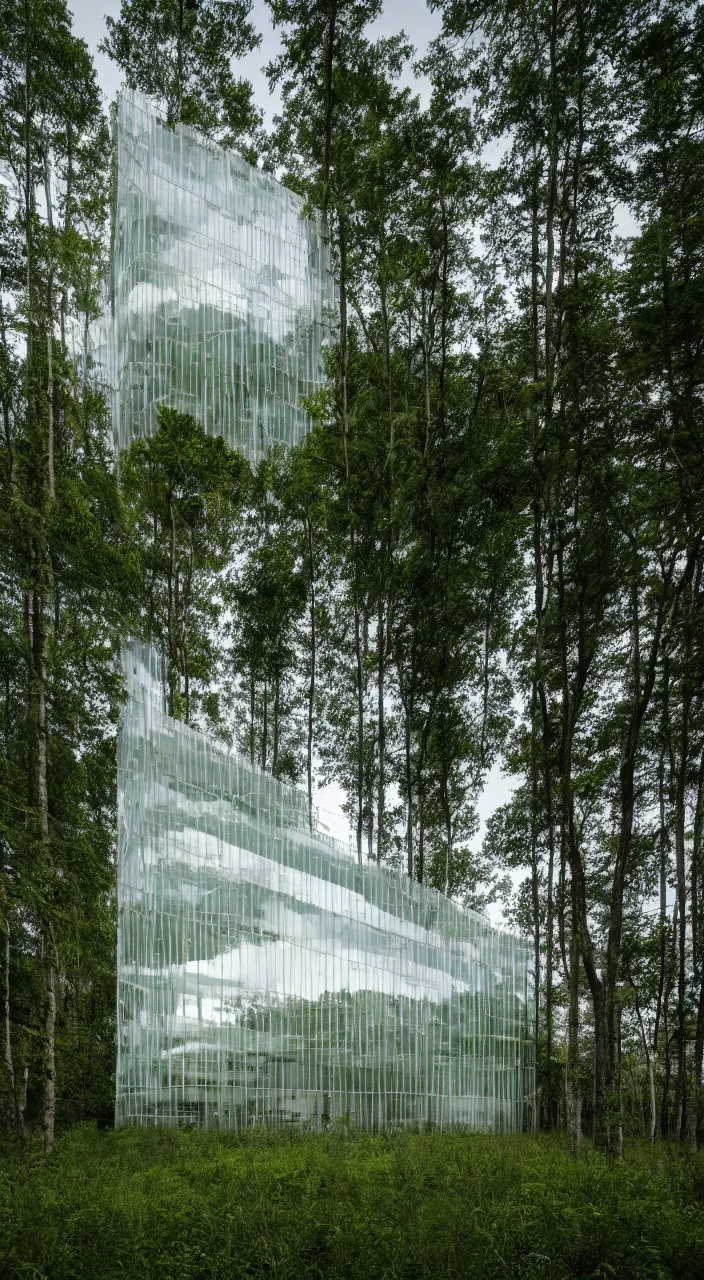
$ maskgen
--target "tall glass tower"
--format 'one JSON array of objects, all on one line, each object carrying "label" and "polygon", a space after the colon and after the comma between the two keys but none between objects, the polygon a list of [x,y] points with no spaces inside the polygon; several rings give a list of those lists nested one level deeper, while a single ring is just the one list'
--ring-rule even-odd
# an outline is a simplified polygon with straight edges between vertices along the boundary
[{"label": "tall glass tower", "polygon": [[[118,747],[118,1043],[116,1123],[189,1123],[234,1129],[257,1122],[320,1127],[341,1119],[363,1128],[400,1124],[516,1129],[530,1123],[534,1078],[530,954],[524,942],[399,873],[372,864],[360,868],[346,847],[309,826],[307,797],[165,713],[160,662],[154,651],[136,644],[123,655],[128,697],[121,719]],[[322,385],[324,343],[335,317],[335,292],[326,243],[317,224],[303,217],[302,201],[270,178],[185,128],[168,131],[137,94],[120,100],[117,125],[117,198],[110,299],[99,356],[111,384],[117,447],[153,430],[160,402],[190,413],[254,461],[275,442],[295,444],[308,428],[303,399]]]},{"label": "tall glass tower", "polygon": [[267,175],[188,128],[167,129],[144,98],[135,93],[125,93],[118,99],[115,154],[116,172],[109,301],[97,355],[111,388],[116,447],[127,448],[134,437],[151,434],[160,402],[195,416],[209,434],[220,436],[255,461],[274,443],[296,444],[309,428],[304,402],[323,383],[323,348],[336,314],[336,293],[328,246],[318,221],[304,216],[302,199]]}]

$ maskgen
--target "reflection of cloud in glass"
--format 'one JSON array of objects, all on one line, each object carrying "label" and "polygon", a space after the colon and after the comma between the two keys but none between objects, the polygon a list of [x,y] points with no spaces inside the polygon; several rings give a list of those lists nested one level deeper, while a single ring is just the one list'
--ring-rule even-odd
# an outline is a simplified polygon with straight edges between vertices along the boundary
[{"label": "reflection of cloud in glass", "polygon": [[146,282],[140,282],[133,287],[128,296],[126,309],[128,316],[137,315],[145,315],[154,311],[158,306],[171,304],[178,305],[179,298],[175,288],[162,288]]},{"label": "reflection of cloud in glass", "polygon": [[113,392],[116,442],[121,449],[154,429],[158,404],[164,402],[195,415],[211,434],[219,434],[254,460],[275,442],[296,443],[310,426],[302,403],[322,382],[324,348],[336,302],[328,249],[318,224],[302,217],[303,201],[275,180],[187,128],[166,129],[140,95],[126,92],[119,99],[117,137],[118,210],[112,267],[111,333],[103,334],[96,325],[93,349]]},{"label": "reflection of cloud in glass", "polygon": [[190,961],[185,966],[185,976],[196,973],[201,980],[223,982],[251,993],[316,1001],[324,995],[373,991],[395,996],[406,996],[412,999],[424,998],[439,1002],[449,999],[454,991],[470,991],[470,984],[458,982],[449,974],[431,966],[409,962],[401,973],[400,966],[382,966],[366,953],[343,945],[333,954],[313,945],[304,948],[292,941],[280,940],[257,945],[246,943],[210,961]]},{"label": "reflection of cloud in glass", "polygon": [[486,919],[374,863],[360,869],[348,849],[318,831],[308,832],[306,797],[164,714],[158,663],[148,650],[136,649],[125,657],[129,698],[121,724],[119,774],[119,998],[118,1123],[188,1120],[234,1128],[258,1119],[319,1125],[336,1115],[351,1115],[359,1125],[433,1122],[480,1127],[521,1128],[531,1103],[532,1083],[528,950],[519,939],[494,929]]}]

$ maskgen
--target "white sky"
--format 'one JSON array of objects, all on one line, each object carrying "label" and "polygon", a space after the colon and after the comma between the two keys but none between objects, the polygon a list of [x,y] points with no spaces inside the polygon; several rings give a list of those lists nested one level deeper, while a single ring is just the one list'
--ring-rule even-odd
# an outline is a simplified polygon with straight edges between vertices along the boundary
[{"label": "white sky", "polygon": [[[105,33],[104,15],[118,17],[121,0],[69,0],[69,7],[73,13],[75,33],[85,40],[95,60],[101,87],[108,101],[112,100],[120,86],[120,72],[106,56],[97,52],[98,43]],[[390,36],[403,30],[416,49],[418,58],[423,56],[429,42],[439,33],[441,25],[440,15],[429,11],[424,0],[387,0],[381,17],[368,29],[373,36]],[[279,40],[271,25],[269,9],[263,0],[254,0],[252,18],[255,28],[263,35],[260,48],[237,64],[242,74],[252,82],[256,99],[269,121],[277,106],[276,96],[271,96],[262,68],[275,57],[279,49]]]},{"label": "white sky", "polygon": [[[110,59],[98,52],[98,45],[105,33],[105,15],[119,16],[121,0],[69,0],[69,6],[73,13],[75,34],[85,40],[95,61],[100,85],[107,103],[113,100],[121,85],[121,72]],[[441,26],[440,14],[429,11],[424,0],[387,0],[380,18],[369,29],[371,35],[390,36],[403,30],[416,50],[416,57],[422,57],[430,41],[439,33]],[[256,28],[262,35],[262,42],[259,48],[238,63],[238,68],[253,84],[256,101],[264,112],[266,125],[277,110],[277,95],[270,95],[267,81],[262,68],[275,57],[279,49],[279,40],[271,25],[269,10],[263,0],[254,0],[252,19]],[[477,848],[483,837],[487,819],[495,808],[509,799],[513,789],[511,781],[504,776],[498,765],[491,770],[479,803],[480,829],[473,843]],[[322,820],[332,834],[347,842],[350,836],[347,820],[342,811],[343,792],[336,783],[317,791],[316,798]],[[422,95],[425,85],[414,80],[410,71],[403,79],[409,84],[414,83]]]}]

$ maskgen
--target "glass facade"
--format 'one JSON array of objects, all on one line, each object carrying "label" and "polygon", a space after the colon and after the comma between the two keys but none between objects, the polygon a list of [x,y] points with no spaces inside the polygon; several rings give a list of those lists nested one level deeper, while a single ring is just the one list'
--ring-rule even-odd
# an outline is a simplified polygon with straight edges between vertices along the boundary
[{"label": "glass facade", "polygon": [[323,376],[323,349],[335,315],[336,295],[328,248],[317,221],[303,216],[303,200],[265,173],[183,125],[172,131],[163,125],[149,103],[136,93],[126,92],[118,99],[115,142],[116,194],[107,316],[96,337],[96,360],[112,392],[116,447],[127,448],[133,438],[151,434],[160,402],[194,415],[209,434],[220,435],[255,461],[274,443],[295,444],[309,428],[304,399],[319,389]]},{"label": "glass facade", "polygon": [[343,1119],[362,1129],[397,1124],[516,1129],[528,1123],[533,1091],[529,952],[524,942],[403,875],[371,863],[360,868],[347,847],[307,826],[307,797],[165,713],[158,658],[147,648],[135,647],[124,655],[128,695],[119,742],[119,867],[117,1124],[191,1123],[235,1129],[258,1122],[319,1128]]},{"label": "glass facade", "polygon": [[[118,1003],[117,1124],[190,1123],[235,1129],[260,1121],[317,1128],[344,1119],[361,1128],[400,1124],[516,1129],[528,1124],[533,1094],[530,962],[526,944],[405,876],[372,864],[360,868],[348,848],[308,825],[307,797],[165,713],[159,659],[149,648],[135,646],[124,654],[127,696],[118,738]],[[274,443],[296,444],[309,427],[303,399],[322,386],[324,345],[335,316],[335,289],[321,227],[303,216],[302,201],[266,175],[186,128],[168,131],[140,96],[126,93],[119,101],[116,134],[117,196],[109,300],[96,348],[97,364],[112,392],[116,447],[153,431],[160,402],[193,414],[204,426],[255,461]]]}]

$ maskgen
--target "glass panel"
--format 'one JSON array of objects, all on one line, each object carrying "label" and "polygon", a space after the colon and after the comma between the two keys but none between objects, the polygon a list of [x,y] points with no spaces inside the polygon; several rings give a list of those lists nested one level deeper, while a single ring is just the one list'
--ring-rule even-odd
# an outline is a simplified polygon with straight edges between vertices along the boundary
[{"label": "glass panel", "polygon": [[347,847],[307,827],[307,797],[165,713],[159,662],[153,651],[137,645],[124,655],[129,700],[123,714],[119,745],[119,872],[117,1124],[194,1122],[207,1127],[237,1128],[257,1122],[320,1127],[342,1118],[361,1128],[400,1124],[516,1129],[527,1123],[533,1088],[529,954],[525,943],[402,874],[370,864],[360,868]]},{"label": "glass panel", "polygon": [[134,437],[148,435],[154,430],[158,405],[163,402],[195,416],[210,434],[221,436],[255,461],[276,441],[294,445],[308,430],[308,417],[301,400],[319,388],[323,375],[322,350],[336,312],[336,294],[329,253],[318,222],[303,216],[303,200],[261,171],[186,127],[167,129],[139,93],[125,92],[118,100],[116,140],[117,190],[109,304],[106,320],[94,333],[96,361],[112,390],[116,446],[125,449]]}]

